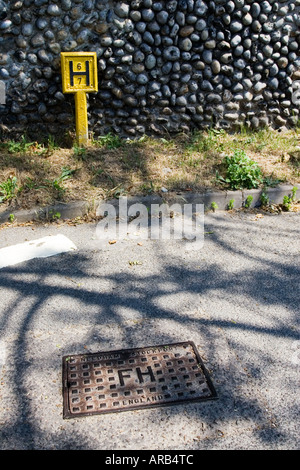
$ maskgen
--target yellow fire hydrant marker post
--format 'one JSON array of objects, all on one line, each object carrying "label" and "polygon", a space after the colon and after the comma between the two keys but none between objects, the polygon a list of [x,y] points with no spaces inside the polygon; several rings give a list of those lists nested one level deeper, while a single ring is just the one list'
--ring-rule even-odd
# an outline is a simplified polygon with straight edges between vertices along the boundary
[{"label": "yellow fire hydrant marker post", "polygon": [[87,105],[87,93],[98,91],[97,60],[97,56],[96,52],[61,52],[61,61],[62,81],[63,93],[75,93],[76,130],[77,144],[80,146],[85,146],[88,142],[88,128]]}]

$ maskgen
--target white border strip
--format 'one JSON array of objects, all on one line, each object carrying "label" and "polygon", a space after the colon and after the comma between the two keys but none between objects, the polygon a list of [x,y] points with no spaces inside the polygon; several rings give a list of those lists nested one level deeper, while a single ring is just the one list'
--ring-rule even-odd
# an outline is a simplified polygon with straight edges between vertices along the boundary
[{"label": "white border strip", "polygon": [[4,248],[0,249],[0,269],[4,267],[10,266],[36,258],[43,258],[78,249],[73,243],[73,242],[63,235],[57,235],[55,236],[49,236],[39,239],[30,241]]}]

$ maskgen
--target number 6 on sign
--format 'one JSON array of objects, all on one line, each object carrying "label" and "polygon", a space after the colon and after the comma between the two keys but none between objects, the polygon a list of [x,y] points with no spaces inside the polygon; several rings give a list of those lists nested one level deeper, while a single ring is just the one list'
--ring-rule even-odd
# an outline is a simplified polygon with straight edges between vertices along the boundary
[{"label": "number 6 on sign", "polygon": [[97,63],[97,57],[96,52],[61,52],[61,61],[62,83],[63,93],[75,93],[76,123],[76,132],[78,145],[86,145],[88,140],[88,131],[87,110],[86,93],[94,92],[98,92]]}]

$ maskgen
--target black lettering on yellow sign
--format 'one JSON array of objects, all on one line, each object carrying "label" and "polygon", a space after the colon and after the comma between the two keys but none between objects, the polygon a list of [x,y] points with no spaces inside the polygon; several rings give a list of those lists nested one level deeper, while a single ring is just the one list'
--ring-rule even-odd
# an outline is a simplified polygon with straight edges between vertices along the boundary
[{"label": "black lettering on yellow sign", "polygon": [[80,78],[84,76],[86,77],[86,86],[90,86],[90,76],[89,61],[85,61],[86,71],[81,71],[81,63],[78,63],[77,66],[77,70],[80,70],[78,71],[74,71],[73,65],[73,61],[70,60],[69,62],[70,78],[70,85],[73,86],[74,86],[74,76],[79,76]]}]

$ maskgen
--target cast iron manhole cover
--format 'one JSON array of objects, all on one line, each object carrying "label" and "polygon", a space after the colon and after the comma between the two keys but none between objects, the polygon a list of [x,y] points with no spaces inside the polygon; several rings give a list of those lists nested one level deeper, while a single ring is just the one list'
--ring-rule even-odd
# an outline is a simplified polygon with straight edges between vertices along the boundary
[{"label": "cast iron manhole cover", "polygon": [[63,417],[68,418],[113,412],[118,412],[164,405],[176,404],[180,402],[205,400],[217,398],[214,387],[201,358],[192,341],[174,344],[122,350],[65,356],[63,358]]}]

